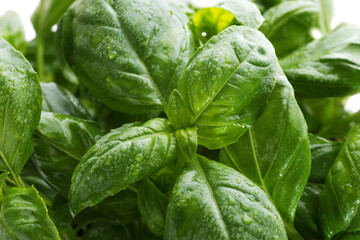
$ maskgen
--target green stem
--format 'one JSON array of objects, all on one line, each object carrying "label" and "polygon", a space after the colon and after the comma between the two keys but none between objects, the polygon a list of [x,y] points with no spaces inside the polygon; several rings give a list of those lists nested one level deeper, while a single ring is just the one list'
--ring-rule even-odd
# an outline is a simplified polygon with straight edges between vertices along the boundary
[{"label": "green stem", "polygon": [[40,81],[44,82],[45,81],[44,76],[44,45],[43,34],[39,33],[36,39],[37,43],[37,53],[36,58],[37,66],[37,70],[40,80]]},{"label": "green stem", "polygon": [[16,175],[12,168],[9,165],[3,153],[2,152],[1,150],[0,152],[0,156],[3,160],[3,162],[4,162],[6,166],[8,171],[9,171],[11,176],[12,176],[13,180],[14,181],[16,186],[21,187],[25,187],[25,185],[20,176]]}]

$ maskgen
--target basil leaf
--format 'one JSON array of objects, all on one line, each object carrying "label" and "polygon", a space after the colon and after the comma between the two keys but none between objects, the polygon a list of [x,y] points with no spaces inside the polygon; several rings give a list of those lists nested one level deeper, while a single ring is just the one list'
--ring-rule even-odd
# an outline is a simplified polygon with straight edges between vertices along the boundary
[{"label": "basil leaf", "polygon": [[178,145],[181,152],[183,156],[190,160],[193,158],[197,151],[198,144],[197,139],[197,130],[196,126],[191,128],[181,129],[177,130],[175,134]]},{"label": "basil leaf", "polygon": [[92,223],[90,228],[85,231],[81,239],[84,240],[107,239],[118,240],[130,240],[126,231],[123,226],[120,226],[113,222],[110,222],[105,219]]},{"label": "basil leaf", "polygon": [[42,95],[43,95],[42,110],[47,112],[51,112],[64,114],[81,118],[88,119],[90,118],[90,116],[86,109],[82,105],[76,98],[73,94],[63,87],[54,83],[41,83]]},{"label": "basil leaf", "polygon": [[50,32],[52,26],[56,24],[60,18],[66,11],[69,7],[75,0],[41,0],[37,8],[31,17],[31,21],[35,30],[38,34],[43,34],[49,32]]},{"label": "basil leaf", "polygon": [[25,52],[27,45],[27,43],[25,39],[25,31],[20,17],[16,12],[12,11],[7,11],[4,15],[0,16],[0,38],[4,39],[9,43],[16,49],[22,52]]},{"label": "basil leaf", "polygon": [[187,166],[179,177],[176,183],[172,193],[167,211],[167,215],[165,233],[165,239],[185,239],[189,238],[196,239],[286,239],[285,229],[280,216],[265,192],[241,174],[234,170],[226,166],[199,156]]},{"label": "basil leaf", "polygon": [[5,170],[18,174],[30,156],[33,148],[32,135],[40,119],[41,105],[41,89],[37,75],[29,63],[20,52],[16,51],[11,45],[4,40],[0,38],[0,170]]},{"label": "basil leaf", "polygon": [[[330,239],[337,234],[344,231],[354,219],[358,211],[360,205],[359,201],[360,195],[360,174],[359,170],[360,164],[360,124],[358,123],[351,129],[345,138],[335,162],[327,176],[324,189],[320,197],[319,208],[319,214],[324,236],[326,239]],[[358,221],[355,226],[353,224],[352,228],[359,227]]]},{"label": "basil leaf", "polygon": [[297,234],[293,226],[296,208],[299,200],[307,182],[310,171],[311,160],[308,139],[306,123],[294,97],[293,89],[284,77],[279,77],[277,83],[268,102],[267,108],[263,115],[258,119],[250,130],[240,138],[238,142],[226,147],[221,151],[220,162],[232,167],[240,172],[260,186],[274,203],[282,217],[289,235]]},{"label": "basil leaf", "polygon": [[325,97],[344,96],[352,94],[360,91],[360,82],[358,81],[360,61],[360,29],[352,26],[342,26],[320,39],[313,41],[284,58],[279,61],[293,87],[299,96],[311,98]]},{"label": "basil leaf", "polygon": [[231,12],[234,16],[237,22],[237,24],[257,29],[261,26],[264,20],[256,4],[249,0],[243,0],[239,1],[235,0],[219,0],[216,5],[216,7],[221,8],[222,8]]},{"label": "basil leaf", "polygon": [[312,134],[309,134],[309,139],[311,155],[311,172],[309,177],[309,181],[313,183],[325,183],[325,179],[335,160],[340,150],[341,143],[333,141],[330,141]]},{"label": "basil leaf", "polygon": [[49,217],[47,211],[45,204],[39,196],[35,188],[33,186],[28,188],[11,188],[6,191],[3,201],[1,203],[0,213],[2,217],[0,219],[0,238],[8,240],[25,239],[40,239],[49,240],[56,239],[61,240],[53,223]]},{"label": "basil leaf", "polygon": [[89,1],[76,1],[65,15],[59,27],[62,50],[67,61],[79,78],[89,89],[93,94],[109,107],[115,110],[133,114],[139,114],[157,110],[165,110],[168,97],[174,88],[185,66],[194,50],[192,35],[186,24],[182,22],[182,18],[172,11],[166,0],[155,0],[150,2],[143,0],[130,0],[126,1],[116,0],[87,0]]},{"label": "basil leaf", "polygon": [[61,114],[42,112],[41,119],[34,138],[35,145],[32,160],[36,168],[41,176],[64,197],[67,198],[71,182],[71,177],[74,170],[81,158],[87,151],[98,139],[104,135],[104,132],[100,129],[98,125],[92,122]]},{"label": "basil leaf", "polygon": [[[180,123],[188,122],[198,128],[198,143],[210,149],[221,148],[236,141],[249,128],[264,109],[267,99],[274,87],[276,74],[281,71],[271,44],[259,31],[246,27],[233,26],[226,29],[211,39],[196,52],[190,61],[181,78],[177,89],[182,97],[188,113],[181,117],[185,119]],[[169,120],[175,119],[173,112],[169,111]]]},{"label": "basil leaf", "polygon": [[142,216],[145,220],[150,230],[155,234],[159,236],[164,236],[164,231],[166,214],[166,210],[168,203],[168,198],[147,178],[143,180],[138,184],[138,204],[139,210]]},{"label": "basil leaf", "polygon": [[69,196],[70,201],[69,204],[72,214],[75,215],[84,208],[95,205],[103,199],[116,193],[126,188],[131,184],[136,182],[154,173],[166,165],[175,160],[177,154],[176,139],[172,129],[167,120],[163,119],[154,119],[142,124],[138,123],[127,125],[114,130],[97,141],[97,142],[84,156],[75,170],[72,179],[72,183]]},{"label": "basil leaf", "polygon": [[318,213],[319,201],[320,195],[325,185],[319,184],[313,184],[311,183],[306,186],[299,201],[298,206],[296,212],[295,222],[295,226],[302,234],[307,239],[311,238],[322,239],[318,225],[319,218]]},{"label": "basil leaf", "polygon": [[273,7],[264,13],[264,17],[266,20],[260,29],[271,42],[275,49],[277,56],[281,58],[282,57],[313,40],[311,33],[311,31],[314,27],[316,19],[318,15],[319,9],[317,4],[311,1],[287,1]]}]

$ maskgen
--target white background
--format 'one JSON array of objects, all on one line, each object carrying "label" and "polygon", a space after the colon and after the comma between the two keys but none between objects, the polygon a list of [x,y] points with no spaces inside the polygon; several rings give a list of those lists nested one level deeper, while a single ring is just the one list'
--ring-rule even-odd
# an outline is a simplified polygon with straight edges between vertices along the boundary
[{"label": "white background", "polygon": [[[13,10],[19,13],[22,19],[25,29],[26,39],[29,40],[33,39],[35,37],[35,33],[30,21],[31,15],[36,8],[40,1],[41,0],[0,0],[0,16],[9,10]],[[339,23],[344,22],[355,24],[360,26],[360,0],[334,0],[334,7],[335,11],[333,20],[331,24],[332,28],[336,27]],[[346,105],[348,111],[354,112],[360,109],[360,94],[350,97]],[[192,0],[196,3],[203,6],[211,5],[217,0]]]}]

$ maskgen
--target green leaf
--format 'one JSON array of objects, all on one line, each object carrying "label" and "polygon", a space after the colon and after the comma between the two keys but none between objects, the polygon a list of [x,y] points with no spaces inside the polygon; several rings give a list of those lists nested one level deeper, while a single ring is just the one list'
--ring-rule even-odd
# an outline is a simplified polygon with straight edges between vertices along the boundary
[{"label": "green leaf", "polygon": [[231,12],[234,16],[237,22],[237,24],[257,29],[261,26],[264,20],[264,19],[261,14],[259,9],[256,4],[249,0],[219,0],[216,5],[216,7],[221,8],[222,8]]},{"label": "green leaf", "polygon": [[[360,204],[359,200],[360,196],[360,174],[359,170],[360,166],[360,124],[358,123],[351,129],[345,138],[335,162],[327,176],[324,190],[321,195],[319,206],[319,212],[321,224],[325,238],[330,239],[337,234],[346,230],[357,214]],[[356,222],[351,228],[359,228],[359,222]]]},{"label": "green leaf", "polygon": [[120,226],[113,222],[108,221],[104,218],[103,220],[92,223],[90,228],[85,231],[81,239],[84,240],[108,239],[117,240],[130,240],[128,234],[124,228],[124,227],[120,225]]},{"label": "green leaf", "polygon": [[0,170],[6,170],[12,173],[18,174],[30,156],[33,148],[32,135],[40,119],[41,105],[42,98],[40,85],[37,75],[29,63],[20,52],[16,51],[11,45],[4,40],[0,38]]},{"label": "green leaf", "polygon": [[41,0],[37,8],[31,17],[31,21],[35,30],[38,34],[43,34],[49,32],[50,32],[52,26],[56,24],[60,18],[66,11],[69,7],[75,0]]},{"label": "green leaf", "polygon": [[1,205],[0,213],[2,217],[0,219],[0,238],[8,240],[29,239],[36,239],[51,240],[53,239],[60,240],[57,230],[50,218],[49,218],[45,204],[39,196],[35,188],[33,186],[28,188],[11,188],[7,190]]},{"label": "green leaf", "polygon": [[126,188],[130,185],[154,173],[161,168],[175,160],[177,153],[177,149],[175,135],[167,120],[163,119],[153,119],[143,124],[139,123],[129,124],[114,130],[100,139],[84,156],[75,170],[72,179],[72,183],[69,196],[70,201],[69,204],[72,214],[75,215],[84,208],[95,205],[103,199],[116,193]]},{"label": "green leaf", "polygon": [[27,43],[25,39],[25,31],[20,17],[16,12],[12,11],[7,11],[4,15],[0,16],[0,38],[4,39],[8,42],[16,49],[22,52],[25,52],[27,45]]},{"label": "green leaf", "polygon": [[43,95],[42,110],[47,112],[51,112],[64,114],[81,118],[88,119],[91,117],[85,108],[84,108],[75,96],[63,87],[54,83],[41,83],[42,95]]},{"label": "green leaf", "polygon": [[177,130],[175,134],[177,142],[179,149],[184,157],[185,157],[189,160],[192,160],[197,151],[198,144],[197,139],[197,127],[190,127],[192,128],[181,129]]},{"label": "green leaf", "polygon": [[313,40],[311,33],[311,31],[314,27],[316,18],[317,18],[319,10],[318,4],[311,1],[286,1],[269,9],[269,10],[265,12],[264,17],[266,20],[260,29],[273,44],[277,55],[280,58],[287,55],[298,48]]},{"label": "green leaf", "polygon": [[168,98],[175,86],[187,62],[194,51],[194,45],[191,32],[182,18],[172,11],[166,0],[155,0],[150,3],[145,0],[131,0],[127,1],[113,0],[90,0],[86,1],[78,1],[69,9],[59,27],[62,50],[67,61],[79,78],[89,89],[93,94],[109,107],[115,110],[133,114],[138,114],[158,110],[165,110]]},{"label": "green leaf", "polygon": [[41,120],[37,129],[34,139],[35,146],[32,156],[32,160],[36,168],[41,176],[64,197],[67,198],[71,182],[71,177],[74,170],[81,158],[87,151],[104,133],[98,125],[92,122],[74,117],[72,117],[62,114],[43,112],[41,116]]},{"label": "green leaf", "polygon": [[299,96],[311,98],[343,96],[349,95],[360,91],[360,81],[357,80],[360,73],[360,28],[349,26],[342,26],[320,39],[313,41],[284,58],[279,61],[293,87]]},{"label": "green leaf", "polygon": [[[275,85],[276,75],[281,72],[273,48],[266,38],[258,31],[247,27],[231,26],[212,38],[196,52],[190,61],[179,81],[178,90],[185,102],[188,114],[182,116],[184,123],[190,122],[190,126],[198,126],[198,143],[210,149],[221,148],[236,141],[249,128],[264,109],[268,98]],[[175,119],[171,112],[169,110],[169,119]]]},{"label": "green leaf", "polygon": [[150,230],[155,234],[159,236],[164,236],[164,231],[166,215],[166,210],[168,203],[168,199],[165,194],[162,193],[150,180],[146,178],[139,183],[138,188],[138,204],[139,210],[142,216],[145,220]]},{"label": "green leaf", "polygon": [[310,171],[311,162],[306,123],[294,97],[293,89],[284,77],[280,77],[268,102],[267,108],[263,115],[258,119],[250,130],[240,138],[238,142],[226,147],[221,151],[220,162],[232,167],[242,173],[261,187],[268,195],[272,200],[280,213],[287,228],[289,236],[296,233],[293,227],[293,223],[298,202],[305,187]]},{"label": "green leaf", "polygon": [[183,97],[176,88],[171,94],[169,100],[167,114],[172,125],[177,129],[182,127],[183,126],[190,126],[190,120],[191,119],[183,117],[191,114],[191,112],[187,107],[186,103]]},{"label": "green leaf", "polygon": [[249,27],[256,29],[260,27],[260,26],[264,20],[257,6],[253,3],[251,1],[245,0],[238,1],[234,0],[221,0],[213,7],[203,8],[196,12],[193,18],[193,23],[196,29],[198,35],[202,42],[205,42],[213,36],[219,34],[223,30],[228,27],[232,25],[241,25]]},{"label": "green leaf", "polygon": [[193,162],[189,163],[177,180],[176,184],[172,193],[167,211],[167,215],[165,233],[165,239],[274,239],[287,239],[284,226],[282,222],[279,214],[266,193],[257,186],[251,181],[238,172],[224,165],[207,159],[199,155]]},{"label": "green leaf", "polygon": [[305,188],[303,193],[299,201],[298,206],[296,212],[295,222],[295,226],[303,236],[307,239],[323,239],[320,234],[320,230],[318,227],[318,223],[319,219],[318,214],[319,201],[320,195],[325,185],[319,184],[308,184]]},{"label": "green leaf", "polygon": [[311,172],[309,177],[309,181],[313,183],[325,183],[325,179],[335,160],[340,150],[341,142],[330,141],[312,134],[309,134],[309,139],[311,155]]}]

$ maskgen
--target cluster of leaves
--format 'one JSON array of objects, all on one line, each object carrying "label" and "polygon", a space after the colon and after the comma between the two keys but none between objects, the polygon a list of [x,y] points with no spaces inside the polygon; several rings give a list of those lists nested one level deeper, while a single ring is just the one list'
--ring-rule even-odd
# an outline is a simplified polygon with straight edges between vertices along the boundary
[{"label": "cluster of leaves", "polygon": [[[181,0],[43,0],[31,18],[37,35],[33,41],[26,43],[22,25],[17,14],[10,12],[0,18],[0,239],[237,239],[360,239],[360,122],[360,113],[350,114],[343,109],[347,97],[360,91],[360,28],[344,24],[331,30],[332,5],[330,0],[220,0],[214,7],[200,8]],[[316,30],[322,35],[317,40],[312,36]]]}]

